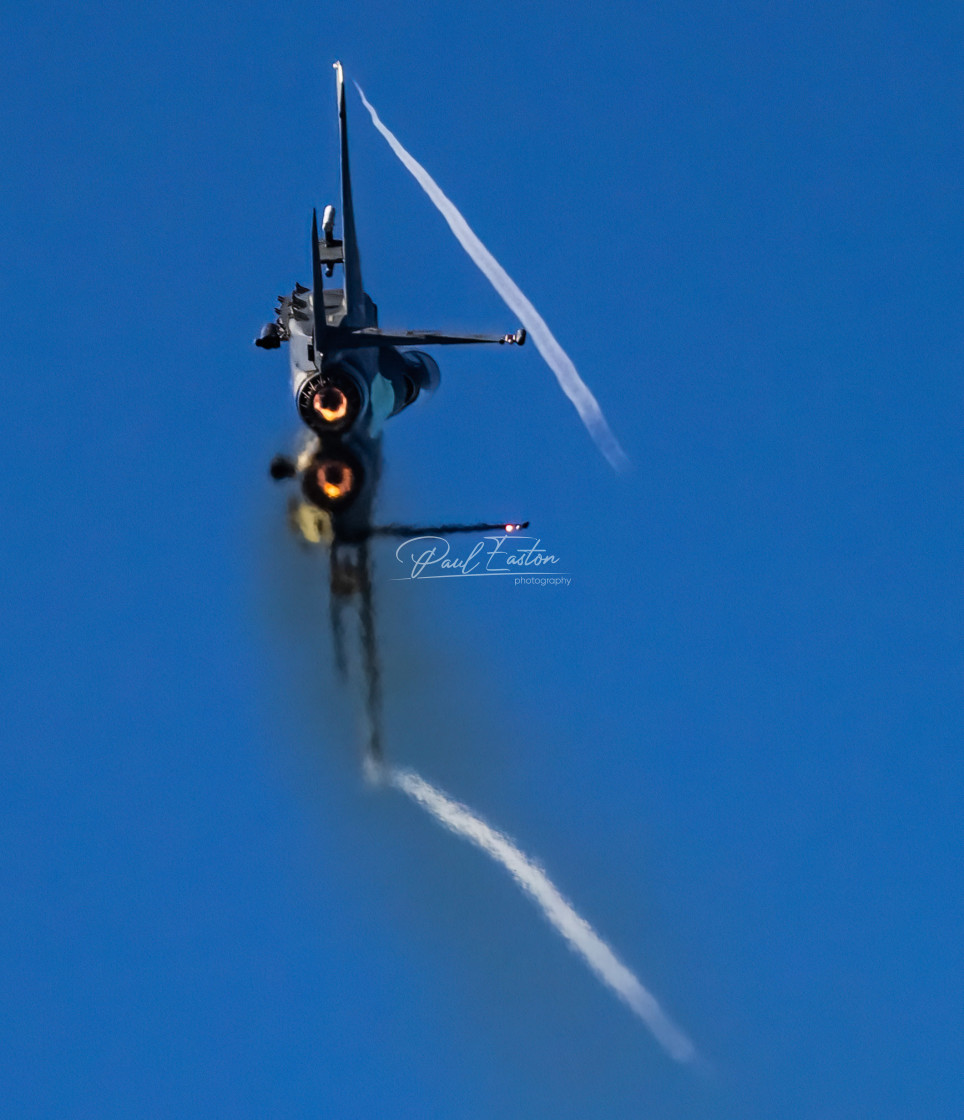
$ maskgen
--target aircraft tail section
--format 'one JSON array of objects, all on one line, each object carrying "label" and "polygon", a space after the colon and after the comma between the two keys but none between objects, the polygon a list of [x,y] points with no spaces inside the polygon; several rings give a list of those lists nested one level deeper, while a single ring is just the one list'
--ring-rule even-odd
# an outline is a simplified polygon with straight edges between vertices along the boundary
[{"label": "aircraft tail section", "polygon": [[325,336],[327,332],[327,326],[325,310],[322,263],[320,257],[317,218],[317,211],[313,209],[312,234],[312,269],[314,332],[313,343],[316,355],[316,361],[320,362],[320,355],[325,352]]},{"label": "aircraft tail section", "polygon": [[340,141],[341,196],[342,217],[345,300],[346,313],[343,325],[347,327],[367,326],[367,303],[363,288],[360,258],[355,227],[350,177],[345,92],[343,70],[340,62],[335,62]]}]

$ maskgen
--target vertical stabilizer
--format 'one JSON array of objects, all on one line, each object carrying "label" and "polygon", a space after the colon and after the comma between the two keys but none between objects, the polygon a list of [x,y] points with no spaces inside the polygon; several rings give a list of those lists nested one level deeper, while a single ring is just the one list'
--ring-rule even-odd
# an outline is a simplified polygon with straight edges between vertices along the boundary
[{"label": "vertical stabilizer", "polygon": [[350,177],[345,92],[343,70],[340,62],[335,63],[340,140],[341,194],[344,268],[344,280],[346,315],[344,322],[345,327],[360,327],[366,325],[366,307],[354,219]]},{"label": "vertical stabilizer", "polygon": [[322,265],[320,258],[318,233],[317,212],[313,210],[312,232],[311,236],[312,246],[312,270],[314,330],[313,342],[317,367],[320,368],[321,356],[325,351],[325,337],[327,330],[325,311]]}]

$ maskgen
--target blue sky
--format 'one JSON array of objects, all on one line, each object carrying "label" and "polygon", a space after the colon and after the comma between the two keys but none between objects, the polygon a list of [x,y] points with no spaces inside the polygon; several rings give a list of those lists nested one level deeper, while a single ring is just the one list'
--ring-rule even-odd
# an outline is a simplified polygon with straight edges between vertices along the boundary
[{"label": "blue sky", "polygon": [[[949,4],[446,5],[51,4],[9,12],[3,46],[2,304],[4,737],[0,855],[3,1095],[16,1116],[841,1118],[959,1115],[961,1010],[961,192],[960,7]],[[569,588],[516,588],[500,580],[395,582],[390,549],[377,557],[389,754],[472,806],[531,853],[696,1042],[708,1071],[678,1067],[568,950],[501,871],[395,794],[362,783],[352,703],[335,682],[326,624],[324,563],[294,546],[266,464],[297,432],[283,357],[250,346],[277,294],[309,278],[309,212],[338,191],[332,62],[338,58],[540,311],[591,386],[634,465],[619,477],[604,462],[533,348],[442,355],[442,389],[388,426],[380,510],[386,520],[526,518],[574,577]],[[350,94],[353,173],[365,278],[385,326],[501,331],[517,326]]]}]

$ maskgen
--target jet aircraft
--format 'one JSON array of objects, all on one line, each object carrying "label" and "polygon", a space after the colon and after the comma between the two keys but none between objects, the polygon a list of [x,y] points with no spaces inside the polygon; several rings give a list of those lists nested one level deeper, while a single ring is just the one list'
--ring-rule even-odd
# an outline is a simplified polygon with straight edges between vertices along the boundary
[{"label": "jet aircraft", "polygon": [[[381,443],[384,421],[410,407],[422,392],[432,392],[441,381],[438,363],[424,351],[406,347],[469,344],[525,344],[525,329],[504,335],[456,335],[433,331],[386,331],[379,328],[377,307],[363,287],[351,189],[344,79],[341,63],[335,63],[340,146],[342,237],[334,238],[335,208],[324,208],[320,234],[316,210],[311,220],[312,287],[296,284],[290,295],[279,297],[275,319],[264,326],[254,344],[266,351],[288,345],[292,389],[298,413],[306,428],[301,449],[294,457],[279,455],[272,460],[269,473],[277,480],[298,478],[302,495],[288,503],[291,524],[307,542],[326,545],[329,551],[331,619],[337,666],[344,676],[348,671],[343,622],[344,608],[353,601],[357,607],[363,668],[367,684],[366,705],[369,717],[368,762],[377,767],[383,757],[379,724],[380,674],[374,621],[371,542],[373,537],[494,531],[513,532],[529,525],[512,523],[431,526],[375,525],[373,519],[375,493],[382,466]],[[325,288],[324,277],[332,278],[336,265],[343,271],[343,288]]]}]

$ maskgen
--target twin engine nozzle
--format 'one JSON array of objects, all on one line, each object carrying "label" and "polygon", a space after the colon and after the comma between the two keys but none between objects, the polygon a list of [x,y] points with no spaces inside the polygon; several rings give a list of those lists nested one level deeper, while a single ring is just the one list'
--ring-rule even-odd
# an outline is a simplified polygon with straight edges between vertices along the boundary
[{"label": "twin engine nozzle", "polygon": [[[301,487],[306,499],[318,508],[331,512],[346,508],[357,498],[366,477],[360,459],[339,441],[327,450],[318,451],[304,469],[301,480]],[[291,459],[280,455],[271,460],[270,475],[277,481],[295,477],[299,468]]]},{"label": "twin engine nozzle", "polygon": [[319,434],[341,432],[352,427],[362,410],[363,404],[362,394],[355,379],[344,372],[336,370],[309,377],[300,388],[297,398],[297,408],[304,423]]},{"label": "twin engine nozzle", "polygon": [[307,500],[322,509],[332,512],[350,505],[358,495],[364,483],[364,473],[360,460],[343,444],[326,452],[322,451],[315,456],[305,470],[302,479],[302,490]]}]

